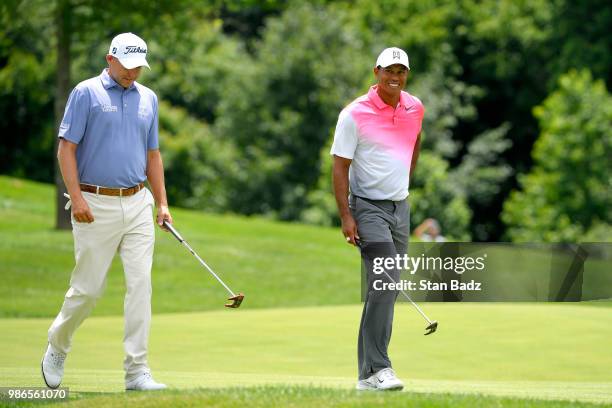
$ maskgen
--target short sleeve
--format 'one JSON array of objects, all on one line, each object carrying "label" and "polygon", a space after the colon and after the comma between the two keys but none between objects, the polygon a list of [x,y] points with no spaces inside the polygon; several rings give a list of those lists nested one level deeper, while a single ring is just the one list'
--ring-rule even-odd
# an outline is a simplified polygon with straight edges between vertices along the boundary
[{"label": "short sleeve", "polygon": [[349,159],[353,159],[358,142],[358,135],[356,123],[349,111],[346,109],[340,113],[335,131],[333,144],[331,148],[330,154]]},{"label": "short sleeve", "polygon": [[157,95],[153,94],[153,118],[152,122],[147,138],[147,150],[155,150],[159,149],[159,116],[158,109],[159,111]]},{"label": "short sleeve", "polygon": [[85,133],[89,111],[90,101],[87,89],[77,86],[71,93],[68,99],[62,121],[59,128],[58,136],[76,144],[80,143]]}]

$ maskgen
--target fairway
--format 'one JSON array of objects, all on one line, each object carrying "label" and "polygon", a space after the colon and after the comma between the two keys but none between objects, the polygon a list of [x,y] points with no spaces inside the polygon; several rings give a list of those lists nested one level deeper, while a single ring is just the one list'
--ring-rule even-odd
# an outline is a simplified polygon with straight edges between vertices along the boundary
[{"label": "fairway", "polygon": [[[607,403],[612,402],[612,354],[609,349],[609,340],[612,336],[612,316],[608,307],[593,307],[564,304],[426,304],[427,309],[441,322],[440,330],[433,336],[422,336],[423,322],[418,319],[408,305],[403,304],[397,307],[397,319],[391,349],[396,371],[406,382],[406,393],[482,394],[494,396]],[[150,362],[156,376],[174,389],[182,389],[276,385],[320,386],[349,390],[354,386],[355,358],[355,334],[361,306],[344,306],[259,310],[226,310],[198,313],[155,315],[153,322],[150,352]],[[64,385],[74,393],[123,392],[122,351],[122,319],[118,317],[89,318],[76,336],[74,348],[67,361]],[[41,386],[39,363],[45,344],[45,333],[51,319],[1,319],[3,334],[0,346],[0,377],[3,385]]]}]

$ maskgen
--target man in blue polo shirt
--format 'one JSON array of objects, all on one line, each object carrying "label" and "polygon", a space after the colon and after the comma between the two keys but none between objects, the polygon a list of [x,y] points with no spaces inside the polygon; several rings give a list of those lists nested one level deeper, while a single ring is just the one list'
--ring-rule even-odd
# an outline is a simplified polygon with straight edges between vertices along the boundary
[{"label": "man in blue polo shirt", "polygon": [[[142,39],[131,33],[123,33],[113,38],[106,60],[109,66],[98,76],[79,83],[70,95],[59,131],[58,159],[63,178],[70,197],[76,263],[61,310],[48,331],[48,345],[41,366],[44,381],[50,388],[57,388],[61,383],[66,355],[70,351],[73,333],[90,313],[104,289],[107,271],[116,252],[121,255],[127,289],[124,302],[125,326],[124,344],[126,356],[124,362],[126,390],[149,390],[162,389],[167,386],[153,381],[147,361],[147,350],[151,313],[151,271],[154,241],[153,207],[157,206],[156,221],[161,228],[164,220],[172,221],[166,197],[163,166],[158,144],[158,101],[154,91],[136,82],[143,66],[150,67],[146,61],[147,45]],[[144,185],[145,179],[149,182],[152,193]]]}]

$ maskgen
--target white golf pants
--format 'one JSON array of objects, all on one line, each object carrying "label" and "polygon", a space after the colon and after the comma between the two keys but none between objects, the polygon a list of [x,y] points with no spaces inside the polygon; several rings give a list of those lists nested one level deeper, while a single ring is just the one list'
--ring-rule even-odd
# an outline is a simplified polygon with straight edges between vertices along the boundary
[{"label": "white golf pants", "polygon": [[124,305],[124,345],[126,356],[124,362],[126,379],[130,379],[148,369],[147,360],[147,349],[151,315],[151,269],[154,244],[153,197],[149,189],[144,189],[134,195],[127,197],[115,197],[82,192],[94,216],[94,223],[79,223],[72,219],[76,264],[72,272],[70,283],[62,308],[48,331],[49,342],[56,349],[65,353],[70,351],[73,333],[90,313],[105,289],[107,272],[115,253],[119,253],[123,264],[126,286]]}]

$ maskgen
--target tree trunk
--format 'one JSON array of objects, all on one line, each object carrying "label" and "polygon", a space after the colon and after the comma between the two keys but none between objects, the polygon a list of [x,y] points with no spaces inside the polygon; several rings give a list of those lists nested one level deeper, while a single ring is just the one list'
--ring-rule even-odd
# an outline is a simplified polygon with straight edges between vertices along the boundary
[{"label": "tree trunk", "polygon": [[[70,66],[71,60],[70,56],[71,36],[72,32],[71,21],[72,14],[70,0],[57,0],[56,6],[55,17],[57,44],[57,61],[56,93],[54,102],[55,124],[55,130],[59,129],[69,92],[70,80]],[[66,191],[57,160],[54,160],[55,165],[56,205],[56,229],[71,229],[70,211],[64,211],[66,200],[63,195]],[[56,155],[59,142],[57,137],[53,154]]]}]

